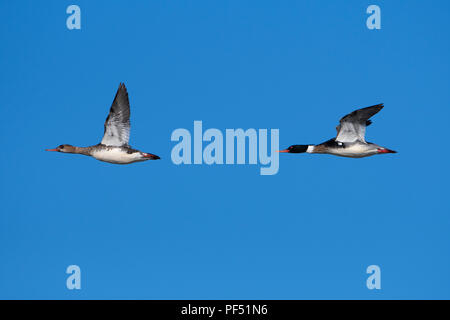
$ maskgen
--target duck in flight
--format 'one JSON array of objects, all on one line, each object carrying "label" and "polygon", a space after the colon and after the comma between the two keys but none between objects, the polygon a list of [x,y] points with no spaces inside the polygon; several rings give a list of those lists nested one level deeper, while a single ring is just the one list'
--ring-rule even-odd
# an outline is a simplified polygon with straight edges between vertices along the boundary
[{"label": "duck in flight", "polygon": [[337,132],[337,136],[323,143],[316,145],[293,145],[286,149],[278,152],[291,153],[316,153],[329,154],[339,156],[355,158],[360,158],[370,156],[377,154],[396,153],[396,151],[391,150],[373,143],[367,142],[365,140],[365,133],[366,127],[373,123],[369,119],[383,108],[383,104],[376,105],[356,110],[340,119],[340,123],[336,128]]},{"label": "duck in flight", "polygon": [[118,90],[114,99],[108,116],[104,125],[104,135],[102,141],[97,145],[86,147],[77,147],[66,144],[61,145],[54,149],[46,149],[46,151],[53,151],[65,153],[81,154],[93,157],[98,160],[116,164],[126,164],[143,161],[161,159],[156,155],[142,152],[131,148],[128,144],[130,132],[130,111],[129,100],[127,90],[124,84],[120,83]]}]

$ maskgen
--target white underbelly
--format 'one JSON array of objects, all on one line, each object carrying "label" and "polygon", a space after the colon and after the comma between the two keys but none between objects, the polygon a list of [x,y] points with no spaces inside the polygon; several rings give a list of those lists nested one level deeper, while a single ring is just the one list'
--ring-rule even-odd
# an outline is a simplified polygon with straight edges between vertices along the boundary
[{"label": "white underbelly", "polygon": [[140,153],[127,153],[127,152],[120,149],[112,149],[108,150],[100,150],[93,153],[92,155],[95,159],[106,162],[117,164],[126,164],[142,160],[139,154]]},{"label": "white underbelly", "polygon": [[374,154],[370,148],[369,149],[367,145],[361,144],[356,144],[344,148],[334,149],[332,149],[330,153],[339,156],[356,158],[360,158],[369,156]]}]

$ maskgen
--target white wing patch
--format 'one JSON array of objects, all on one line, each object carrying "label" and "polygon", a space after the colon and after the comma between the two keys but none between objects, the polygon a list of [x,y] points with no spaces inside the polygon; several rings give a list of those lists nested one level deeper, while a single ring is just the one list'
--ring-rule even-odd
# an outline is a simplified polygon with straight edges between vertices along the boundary
[{"label": "white wing patch", "polygon": [[360,109],[356,110],[349,114],[345,116],[340,120],[340,123],[337,127],[337,134],[336,141],[340,142],[349,143],[359,141],[366,143],[365,136],[366,126],[372,122],[369,119],[383,108],[383,104],[379,104],[373,106]]},{"label": "white wing patch", "polygon": [[341,142],[348,142],[346,143],[354,142],[358,140],[365,142],[365,125],[361,125],[357,123],[347,122],[342,122],[339,126],[338,134],[336,138],[336,141]]}]

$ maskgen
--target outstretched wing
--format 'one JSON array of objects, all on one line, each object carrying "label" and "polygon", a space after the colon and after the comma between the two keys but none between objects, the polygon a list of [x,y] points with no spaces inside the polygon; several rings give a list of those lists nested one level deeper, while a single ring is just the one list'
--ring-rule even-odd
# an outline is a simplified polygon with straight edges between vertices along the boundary
[{"label": "outstretched wing", "polygon": [[370,118],[377,113],[383,108],[383,104],[380,104],[356,110],[345,116],[340,120],[340,124],[336,127],[337,133],[336,141],[343,142],[354,142],[358,140],[365,143],[365,134],[366,126],[371,124]]},{"label": "outstretched wing", "polygon": [[105,122],[104,127],[104,135],[101,144],[109,146],[119,146],[128,145],[129,138],[130,132],[130,109],[128,95],[127,90],[124,84],[120,82],[120,84],[110,110],[110,112]]}]

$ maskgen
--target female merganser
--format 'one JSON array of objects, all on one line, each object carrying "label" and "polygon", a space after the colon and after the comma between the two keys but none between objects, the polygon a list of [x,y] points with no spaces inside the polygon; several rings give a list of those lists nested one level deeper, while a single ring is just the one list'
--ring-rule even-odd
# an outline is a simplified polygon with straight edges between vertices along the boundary
[{"label": "female merganser", "polygon": [[54,149],[46,149],[46,151],[54,151],[58,152],[79,154],[91,156],[98,160],[116,164],[127,164],[135,162],[160,159],[160,157],[149,153],[145,153],[131,148],[128,144],[130,132],[130,108],[127,90],[124,84],[120,84],[104,125],[104,135],[102,141],[96,145],[88,147],[77,147],[67,144],[61,145]]},{"label": "female merganser", "polygon": [[340,124],[336,127],[337,133],[336,137],[318,145],[293,145],[286,149],[278,152],[295,153],[320,153],[329,154],[346,157],[357,158],[365,157],[377,154],[394,153],[397,152],[383,147],[376,144],[364,141],[366,127],[372,123],[369,119],[383,108],[383,104],[380,104],[360,109],[353,112],[345,116],[340,120]]}]

